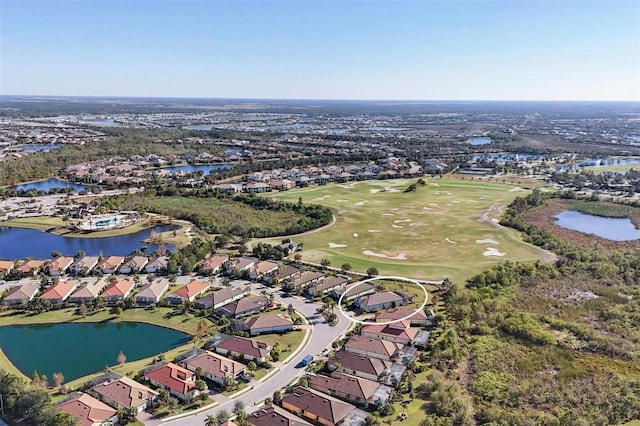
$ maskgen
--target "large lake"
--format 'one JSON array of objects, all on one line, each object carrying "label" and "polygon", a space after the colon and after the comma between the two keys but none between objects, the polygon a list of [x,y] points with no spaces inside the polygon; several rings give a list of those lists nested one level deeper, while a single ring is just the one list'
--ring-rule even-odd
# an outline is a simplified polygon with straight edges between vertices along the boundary
[{"label": "large lake", "polygon": [[0,327],[0,348],[13,364],[29,378],[35,370],[51,379],[54,372],[62,372],[67,382],[117,364],[117,358],[121,350],[126,356],[128,362],[150,357],[187,343],[190,338],[187,334],[170,329],[143,323],[127,322],[73,323],[22,325]]},{"label": "large lake", "polygon": [[[50,258],[53,251],[57,251],[67,256],[73,256],[79,251],[83,251],[88,255],[126,255],[145,246],[149,247],[146,252],[150,253],[156,250],[158,246],[141,241],[151,236],[152,229],[157,233],[177,229],[178,225],[159,225],[152,228],[145,229],[135,233],[109,237],[79,238],[65,237],[34,229],[24,228],[0,227],[0,259],[23,259],[30,257],[41,259]],[[174,250],[173,246],[165,243],[165,249]]]},{"label": "large lake", "polygon": [[586,214],[580,212],[567,210],[555,216],[557,220],[556,224],[565,228],[585,233],[592,234],[614,241],[630,241],[640,239],[640,230],[637,230],[629,218],[610,218],[597,216]]},{"label": "large lake", "polygon": [[50,179],[22,184],[16,186],[16,190],[21,191],[19,190],[28,191],[34,189],[39,192],[48,193],[51,189],[58,188],[72,188],[74,192],[79,192],[84,190],[88,190],[88,188],[82,185],[57,179],[53,178],[55,179]]}]

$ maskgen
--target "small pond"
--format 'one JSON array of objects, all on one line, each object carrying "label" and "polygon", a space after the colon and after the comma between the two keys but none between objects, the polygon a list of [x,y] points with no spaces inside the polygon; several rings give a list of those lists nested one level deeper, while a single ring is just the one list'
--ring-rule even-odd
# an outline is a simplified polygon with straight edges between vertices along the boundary
[{"label": "small pond", "polygon": [[575,211],[567,210],[555,216],[557,220],[556,224],[562,227],[573,230],[589,234],[594,234],[603,238],[615,241],[630,241],[640,239],[640,230],[637,230],[629,218],[610,218],[591,215]]},{"label": "small pond", "polygon": [[187,343],[190,338],[187,334],[170,329],[145,323],[127,322],[103,322],[99,323],[72,323],[19,325],[0,327],[0,348],[13,364],[29,378],[35,370],[51,379],[54,372],[62,372],[67,382],[117,364],[117,358],[121,350],[126,356],[129,362],[153,356]]},{"label": "small pond", "polygon": [[46,152],[53,150],[58,149],[62,146],[61,145],[55,144],[30,144],[26,145],[23,145],[17,148],[23,151],[48,151]]},{"label": "small pond", "polygon": [[179,172],[194,173],[200,171],[202,171],[204,175],[208,175],[212,170],[226,169],[233,168],[233,164],[223,163],[216,164],[197,164],[199,165],[188,164],[175,166],[165,167],[157,170],[169,171],[167,172],[174,173]]},{"label": "small pond", "polygon": [[470,144],[471,145],[477,146],[482,145],[486,145],[491,143],[493,141],[489,138],[474,138],[466,142]]},{"label": "small pond", "polygon": [[[53,251],[57,251],[66,256],[73,256],[79,251],[83,251],[88,255],[127,255],[143,246],[147,246],[147,254],[157,250],[157,245],[141,242],[151,236],[152,229],[157,233],[178,229],[178,225],[159,225],[152,228],[148,228],[135,233],[108,237],[93,237],[83,238],[65,237],[34,229],[26,228],[0,227],[0,259],[24,259],[28,257],[39,259],[49,259]],[[165,243],[165,249],[174,250],[173,246]]]}]

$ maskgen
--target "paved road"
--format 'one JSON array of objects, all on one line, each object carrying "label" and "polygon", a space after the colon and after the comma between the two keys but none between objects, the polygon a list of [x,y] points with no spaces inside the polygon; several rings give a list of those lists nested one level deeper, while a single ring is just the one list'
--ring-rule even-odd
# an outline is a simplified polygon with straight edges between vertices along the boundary
[{"label": "paved road", "polygon": [[[266,398],[272,396],[275,391],[283,388],[296,378],[301,376],[305,373],[305,368],[296,368],[297,364],[308,354],[317,355],[321,354],[326,348],[330,348],[332,342],[349,328],[350,322],[340,315],[338,325],[332,327],[325,323],[323,317],[316,314],[316,310],[320,305],[316,303],[308,303],[306,299],[299,297],[282,297],[280,292],[268,288],[268,292],[273,292],[275,299],[287,306],[291,303],[295,310],[304,314],[310,321],[312,325],[312,334],[307,347],[286,363],[283,368],[264,382],[253,381],[250,385],[253,389],[230,401],[203,412],[174,420],[169,420],[163,423],[173,426],[184,425],[203,425],[207,415],[211,414],[216,415],[222,408],[231,414],[236,401],[243,401],[246,410],[250,412],[254,403],[261,403]],[[261,285],[252,284],[252,291],[258,293],[261,289]],[[243,285],[247,282],[234,282],[233,285]]]}]

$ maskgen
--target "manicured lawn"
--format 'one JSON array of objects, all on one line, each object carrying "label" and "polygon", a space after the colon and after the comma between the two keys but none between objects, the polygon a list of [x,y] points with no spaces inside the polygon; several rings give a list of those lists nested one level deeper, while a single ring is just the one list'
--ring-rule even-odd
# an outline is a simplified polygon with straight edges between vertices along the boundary
[{"label": "manicured lawn", "polygon": [[[415,278],[440,280],[446,277],[458,282],[467,279],[489,266],[506,260],[519,261],[533,261],[543,258],[551,258],[548,253],[524,242],[516,231],[501,227],[496,223],[502,208],[518,196],[526,195],[529,191],[515,186],[488,182],[425,178],[426,185],[418,187],[415,192],[403,193],[404,189],[418,179],[356,182],[318,186],[264,195],[270,197],[295,202],[301,197],[304,203],[317,203],[331,207],[337,219],[335,224],[322,230],[292,237],[305,245],[301,253],[303,260],[315,262],[327,257],[335,268],[349,262],[354,271],[365,272],[371,266],[376,267],[381,275],[395,275]],[[281,239],[260,240],[272,244],[279,243]]]},{"label": "manicured lawn", "polygon": [[[305,334],[305,330],[295,330],[290,332],[282,334],[266,334],[253,337],[250,339],[264,342],[272,346],[276,343],[278,343],[281,353],[280,360],[283,360],[302,343]],[[289,349],[289,345],[291,345],[291,349]]]}]

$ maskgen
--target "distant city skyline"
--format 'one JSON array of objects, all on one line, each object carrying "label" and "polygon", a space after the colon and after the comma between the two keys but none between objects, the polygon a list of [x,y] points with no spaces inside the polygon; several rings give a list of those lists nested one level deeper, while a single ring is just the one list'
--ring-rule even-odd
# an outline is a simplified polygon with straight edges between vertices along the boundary
[{"label": "distant city skyline", "polygon": [[12,1],[0,0],[0,95],[88,96],[268,99],[447,100],[517,100],[640,101],[640,1],[606,1],[322,1]]}]

